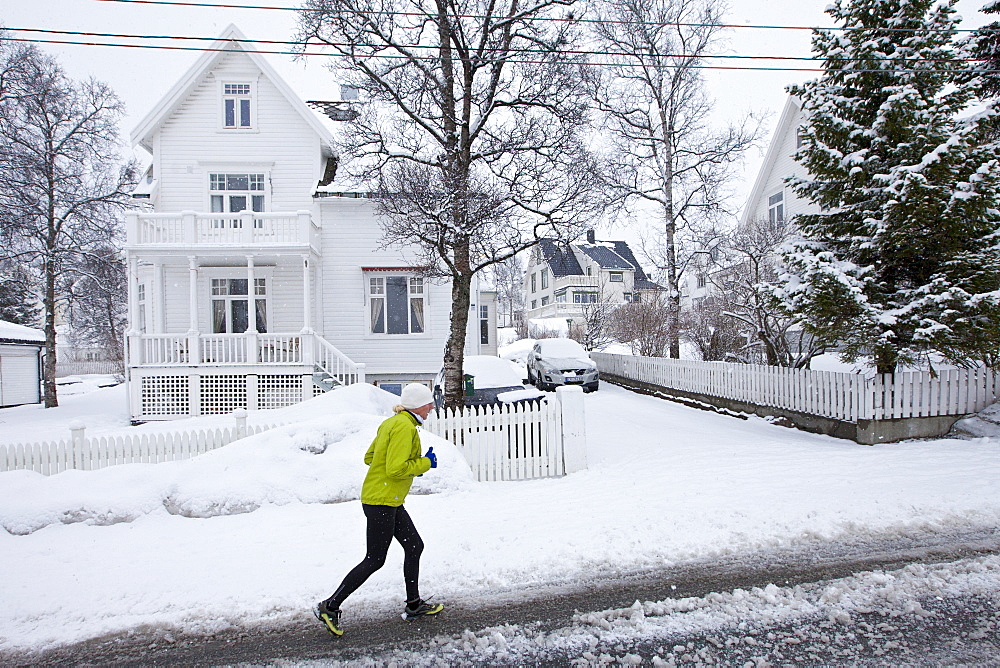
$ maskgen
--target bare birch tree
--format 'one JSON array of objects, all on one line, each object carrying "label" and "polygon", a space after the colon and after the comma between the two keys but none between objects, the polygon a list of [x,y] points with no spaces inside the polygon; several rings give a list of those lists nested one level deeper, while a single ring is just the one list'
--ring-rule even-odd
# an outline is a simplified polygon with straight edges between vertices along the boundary
[{"label": "bare birch tree", "polygon": [[708,125],[713,103],[706,94],[700,68],[721,37],[723,3],[717,0],[599,0],[596,35],[602,50],[610,52],[610,65],[596,83],[593,94],[604,117],[611,148],[601,174],[615,199],[661,216],[661,243],[648,245],[646,251],[660,267],[667,292],[667,307],[670,317],[669,357],[679,358],[680,279],[691,253],[699,250],[691,235],[713,226],[724,215],[729,183],[736,175],[732,169],[761,135],[760,123],[750,114],[740,123],[715,132]]},{"label": "bare birch tree", "polygon": [[342,171],[357,182],[373,184],[387,246],[419,246],[418,260],[451,282],[452,305],[450,331],[444,354],[447,406],[462,406],[462,369],[472,282],[477,273],[534,245],[539,237],[573,237],[594,210],[591,163],[580,135],[589,111],[584,82],[588,75],[576,56],[566,54],[577,30],[569,10],[575,0],[537,0],[500,4],[486,0],[469,0],[457,3],[432,0],[307,0],[300,15],[300,40],[323,45],[340,56],[337,68],[342,81],[360,90],[360,113],[342,132]]},{"label": "bare birch tree", "polygon": [[56,359],[56,319],[81,260],[96,249],[106,247],[120,223],[117,213],[125,202],[135,177],[132,164],[122,165],[117,123],[122,114],[121,102],[105,84],[95,81],[76,82],[69,79],[55,60],[31,46],[10,46],[10,42],[1,42],[5,92],[0,97],[0,208],[2,245],[0,259],[28,268],[36,279],[43,307],[46,344],[44,371],[44,406],[58,406],[55,381]]}]

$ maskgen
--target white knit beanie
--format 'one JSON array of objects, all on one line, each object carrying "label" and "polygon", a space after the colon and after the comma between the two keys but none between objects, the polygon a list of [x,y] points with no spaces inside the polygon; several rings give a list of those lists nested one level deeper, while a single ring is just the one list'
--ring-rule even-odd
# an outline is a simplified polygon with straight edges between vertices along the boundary
[{"label": "white knit beanie", "polygon": [[431,391],[427,386],[417,383],[411,383],[404,387],[401,394],[401,405],[407,409],[415,409],[433,403],[433,396]]}]

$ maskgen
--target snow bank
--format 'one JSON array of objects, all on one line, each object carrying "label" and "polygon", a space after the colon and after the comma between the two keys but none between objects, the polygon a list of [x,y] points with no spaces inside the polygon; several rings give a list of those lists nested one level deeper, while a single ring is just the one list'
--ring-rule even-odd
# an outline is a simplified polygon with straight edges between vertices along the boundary
[{"label": "snow bank", "polygon": [[[282,411],[279,416],[295,423],[247,438],[192,459],[158,464],[131,464],[90,471],[71,470],[50,477],[27,471],[0,472],[0,525],[11,534],[24,535],[53,524],[107,525],[133,521],[148,514],[167,514],[198,518],[247,513],[267,505],[298,503],[337,503],[357,499],[367,468],[362,459],[381,421],[390,414],[393,396],[368,384],[345,387]],[[442,465],[414,482],[413,494],[429,494],[464,488],[474,480],[465,460],[452,444],[425,432],[421,436],[424,446],[434,446]]]}]

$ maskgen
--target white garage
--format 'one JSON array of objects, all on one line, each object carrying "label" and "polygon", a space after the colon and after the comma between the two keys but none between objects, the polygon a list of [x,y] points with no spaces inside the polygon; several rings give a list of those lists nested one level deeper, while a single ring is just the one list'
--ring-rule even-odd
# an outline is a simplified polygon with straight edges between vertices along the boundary
[{"label": "white garage", "polygon": [[4,407],[41,402],[42,397],[41,390],[41,360],[45,337],[42,331],[0,320],[0,407]]}]

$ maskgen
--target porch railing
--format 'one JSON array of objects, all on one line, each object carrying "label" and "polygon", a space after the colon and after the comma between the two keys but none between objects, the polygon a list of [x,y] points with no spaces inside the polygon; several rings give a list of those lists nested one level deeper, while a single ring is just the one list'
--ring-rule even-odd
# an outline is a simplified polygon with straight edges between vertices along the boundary
[{"label": "porch railing", "polygon": [[270,245],[277,244],[314,245],[318,242],[319,230],[309,211],[283,212],[243,212],[232,214],[185,211],[173,213],[157,213],[133,212],[128,215],[127,236],[129,245]]},{"label": "porch railing", "polygon": [[222,366],[245,365],[284,365],[307,366],[323,371],[343,385],[364,381],[364,365],[355,362],[321,336],[311,333],[248,333],[244,334],[147,334],[133,335],[130,339],[131,352],[129,362],[131,366],[180,366],[203,365]]}]

